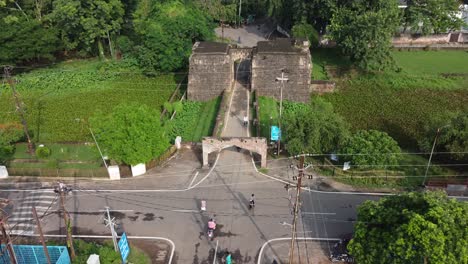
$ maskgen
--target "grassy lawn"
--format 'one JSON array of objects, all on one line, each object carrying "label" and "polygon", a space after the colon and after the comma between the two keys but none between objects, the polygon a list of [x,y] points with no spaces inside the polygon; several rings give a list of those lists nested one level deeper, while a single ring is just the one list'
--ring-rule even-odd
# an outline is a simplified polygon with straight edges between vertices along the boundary
[{"label": "grassy lawn", "polygon": [[278,125],[279,111],[279,107],[277,103],[273,98],[260,96],[258,99],[259,105],[260,127],[260,136],[263,137],[270,138],[270,131],[269,126],[274,125]]},{"label": "grassy lawn", "polygon": [[[170,75],[162,75],[154,77],[146,77],[127,62],[106,63],[95,60],[85,60],[61,63],[52,68],[33,71],[19,76],[17,89],[26,107],[26,117],[36,142],[75,142],[92,141],[88,128],[87,122],[90,117],[96,114],[105,114],[111,111],[116,105],[126,102],[137,102],[161,110],[164,102],[168,100],[182,76]],[[6,87],[2,87],[0,95],[0,123],[11,121],[18,121],[18,117],[15,111],[14,101],[10,89]]]},{"label": "grassy lawn", "polygon": [[193,142],[200,142],[203,137],[207,136],[211,136],[213,131],[221,99],[222,98],[218,98],[204,103],[199,114],[196,128],[193,132],[192,139]]},{"label": "grassy lawn", "polygon": [[468,51],[396,51],[392,53],[398,65],[403,68],[404,71],[413,74],[430,74],[453,73],[461,73],[468,74]]},{"label": "grassy lawn", "polygon": [[51,150],[51,154],[48,158],[42,159],[31,158],[31,157],[27,152],[27,144],[21,143],[16,145],[16,150],[12,158],[13,161],[9,163],[9,168],[51,168],[74,169],[93,169],[100,168],[102,163],[101,158],[97,149],[94,145],[74,144],[47,144],[46,146]]}]

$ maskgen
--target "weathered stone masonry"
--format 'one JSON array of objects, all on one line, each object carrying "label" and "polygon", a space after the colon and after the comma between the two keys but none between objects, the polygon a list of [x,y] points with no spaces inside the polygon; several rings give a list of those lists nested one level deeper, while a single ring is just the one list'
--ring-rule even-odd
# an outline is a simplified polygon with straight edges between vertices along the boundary
[{"label": "weathered stone masonry", "polygon": [[[266,41],[258,42],[258,46],[252,49],[246,48],[235,48],[223,43],[207,42],[198,42],[194,45],[190,63],[188,87],[188,100],[207,101],[221,95],[224,90],[230,91],[235,78],[236,63],[242,62],[241,70],[250,69],[251,73],[248,79],[252,88],[261,96],[270,96],[280,100],[280,93],[281,83],[276,80],[284,69],[286,77],[290,80],[284,84],[283,99],[304,102],[309,101],[312,65],[308,42],[291,39],[280,39],[273,41]],[[245,62],[249,64],[246,68]]]},{"label": "weathered stone masonry", "polygon": [[230,89],[230,86],[234,77],[234,72],[231,59],[229,52],[229,47],[226,43],[204,42],[197,42],[193,48],[193,52],[190,58],[190,62],[188,82],[188,100],[204,101],[208,101],[221,95],[225,89]]},{"label": "weathered stone masonry", "polygon": [[266,167],[267,163],[267,143],[265,138],[252,137],[248,138],[232,138],[228,137],[222,138],[205,137],[202,141],[203,155],[203,165],[206,166],[208,165],[208,155],[213,152],[218,152],[226,148],[234,146],[254,152],[261,156],[261,167]]},{"label": "weathered stone masonry", "polygon": [[281,75],[283,69],[286,77],[290,80],[284,83],[283,98],[285,100],[304,102],[308,101],[310,97],[310,89],[312,65],[308,42],[290,39],[280,39],[273,41],[266,41],[258,42],[258,46],[253,51],[252,67],[251,88],[256,91],[258,96],[270,96],[280,100],[281,83],[275,79]]}]

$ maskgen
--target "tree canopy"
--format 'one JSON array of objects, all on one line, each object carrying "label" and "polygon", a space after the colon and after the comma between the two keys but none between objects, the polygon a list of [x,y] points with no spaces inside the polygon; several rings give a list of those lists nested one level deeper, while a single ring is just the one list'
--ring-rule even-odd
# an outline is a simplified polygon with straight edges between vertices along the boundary
[{"label": "tree canopy", "polygon": [[429,125],[424,128],[424,134],[418,142],[421,149],[426,152],[430,152],[432,148],[435,138],[437,135],[436,146],[436,152],[451,152],[450,155],[454,160],[468,160],[468,137],[468,114],[465,112],[461,112],[448,118],[444,115],[434,118]]},{"label": "tree canopy", "polygon": [[379,168],[389,167],[397,165],[401,157],[401,150],[396,141],[387,134],[387,133],[375,130],[361,130],[356,133],[347,139],[340,153],[347,154],[349,155],[344,157],[353,164],[363,166],[373,166]]},{"label": "tree canopy", "polygon": [[206,15],[197,8],[191,5],[186,5],[178,1],[171,1],[163,3],[142,1],[139,4],[135,13],[135,30],[141,40],[141,45],[136,45],[134,54],[139,61],[142,67],[148,70],[172,71],[181,68],[185,66],[191,53],[192,47],[195,41],[211,39],[214,35],[214,25]]},{"label": "tree canopy", "polygon": [[95,134],[99,145],[104,153],[117,162],[132,165],[147,162],[163,153],[169,145],[169,141],[166,136],[159,119],[159,113],[145,105],[129,104],[124,104],[116,107],[112,113],[106,116],[99,112],[90,122]]},{"label": "tree canopy", "polygon": [[284,136],[286,143],[286,148],[290,154],[294,155],[304,153],[330,153],[337,150],[348,134],[348,126],[341,116],[334,112],[332,104],[319,97],[315,97],[310,104],[303,107],[298,107],[294,109],[287,109],[283,117],[283,126]]},{"label": "tree canopy", "polygon": [[358,209],[358,218],[355,227],[354,237],[348,245],[348,249],[358,263],[367,264],[379,263],[384,264],[428,263],[443,264],[451,264],[468,263],[468,204],[464,202],[459,202],[454,199],[450,199],[442,192],[416,192],[399,195],[389,196],[378,201],[366,201]]},{"label": "tree canopy", "polygon": [[456,14],[459,10],[460,0],[413,0],[407,2],[407,7],[404,11],[404,17],[403,17],[405,28],[410,28],[412,32],[420,32],[425,35],[435,33],[440,33],[455,30],[459,30],[464,23],[462,18],[458,18]]},{"label": "tree canopy", "polygon": [[394,61],[391,54],[391,39],[396,30],[399,25],[399,13],[397,1],[379,0],[372,1],[362,0],[355,0],[345,2],[334,11],[329,29],[331,37],[336,41],[338,46],[344,54],[348,56],[362,68],[366,70],[376,71],[380,71],[394,66]]}]

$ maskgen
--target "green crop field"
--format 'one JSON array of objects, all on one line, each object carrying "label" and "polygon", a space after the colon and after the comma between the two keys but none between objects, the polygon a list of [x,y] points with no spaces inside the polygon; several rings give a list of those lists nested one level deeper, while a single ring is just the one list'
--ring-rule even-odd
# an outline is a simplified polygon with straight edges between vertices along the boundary
[{"label": "green crop field", "polygon": [[[170,96],[183,76],[179,76],[171,74],[152,77],[145,76],[127,62],[119,62],[107,63],[94,60],[85,60],[83,61],[65,62],[48,69],[37,70],[17,76],[18,81],[17,88],[19,94],[24,103],[29,128],[33,133],[35,141],[40,143],[57,142],[75,142],[92,141],[88,128],[88,119],[99,111],[105,114],[109,112],[117,105],[122,103],[135,102],[148,105],[161,111],[163,104]],[[11,90],[8,86],[2,85],[0,91],[0,123],[19,121]]]}]

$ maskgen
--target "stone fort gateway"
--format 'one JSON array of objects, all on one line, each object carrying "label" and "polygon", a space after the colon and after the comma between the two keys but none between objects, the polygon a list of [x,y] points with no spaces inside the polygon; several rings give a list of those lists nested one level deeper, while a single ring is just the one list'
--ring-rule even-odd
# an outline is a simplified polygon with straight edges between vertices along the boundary
[{"label": "stone fort gateway", "polygon": [[[270,96],[279,100],[282,92],[284,100],[304,102],[309,101],[309,96],[312,91],[311,80],[312,64],[308,41],[296,39],[279,39],[272,41],[264,41],[258,42],[257,46],[252,48],[240,48],[223,43],[211,42],[196,42],[193,47],[193,51],[190,60],[188,83],[188,100],[207,101],[222,95],[225,90],[230,91],[236,81],[243,81],[248,89],[255,91],[257,96]],[[282,76],[284,82],[280,83]]]},{"label": "stone fort gateway", "polygon": [[[248,116],[248,96],[239,96],[246,93],[255,92],[256,96],[268,96],[280,100],[281,96],[285,100],[304,102],[308,101],[312,90],[311,81],[312,64],[308,41],[295,39],[279,39],[272,41],[264,41],[258,42],[255,48],[241,48],[223,43],[211,42],[196,42],[190,60],[187,96],[188,100],[207,101],[222,96],[230,95],[237,98],[236,105],[243,105],[245,109],[238,109],[233,112],[229,109],[230,115]],[[205,137],[202,142],[203,154],[203,166],[208,165],[208,154],[232,147],[236,147],[248,150],[260,156],[260,167],[266,167],[267,143],[266,138],[244,137]],[[226,125],[225,118],[218,118],[216,127],[222,127]]]}]

